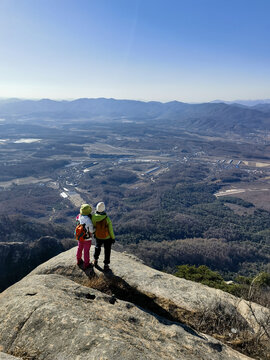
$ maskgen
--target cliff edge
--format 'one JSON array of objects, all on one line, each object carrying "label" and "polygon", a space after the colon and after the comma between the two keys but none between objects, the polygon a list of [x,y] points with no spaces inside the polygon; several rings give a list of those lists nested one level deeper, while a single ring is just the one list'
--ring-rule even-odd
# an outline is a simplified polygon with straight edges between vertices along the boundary
[{"label": "cliff edge", "polygon": [[[122,360],[151,359],[211,360],[250,359],[217,339],[227,336],[236,342],[238,333],[246,331],[248,336],[252,336],[261,330],[260,324],[270,311],[256,304],[249,304],[221,291],[169,275],[147,267],[133,256],[112,251],[111,272],[105,273],[100,269],[83,270],[76,265],[76,247],[55,257],[41,265],[26,277],[0,294],[0,351],[24,359],[37,360],[42,359],[55,360],[94,359]],[[222,324],[223,335],[215,334],[215,338],[196,330],[199,326],[211,321]],[[232,333],[232,324],[237,327]],[[216,317],[210,320],[210,314]]]}]

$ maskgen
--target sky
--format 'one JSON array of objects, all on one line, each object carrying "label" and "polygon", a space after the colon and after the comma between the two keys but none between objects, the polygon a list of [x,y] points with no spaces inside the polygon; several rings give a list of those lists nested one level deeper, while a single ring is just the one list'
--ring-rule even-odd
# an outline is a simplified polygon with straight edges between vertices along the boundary
[{"label": "sky", "polygon": [[100,97],[149,101],[153,100],[165,102],[175,100],[186,102],[203,102],[218,99],[226,100],[245,99],[270,99],[270,0],[0,0],[0,97],[71,99],[83,97],[94,98]]}]

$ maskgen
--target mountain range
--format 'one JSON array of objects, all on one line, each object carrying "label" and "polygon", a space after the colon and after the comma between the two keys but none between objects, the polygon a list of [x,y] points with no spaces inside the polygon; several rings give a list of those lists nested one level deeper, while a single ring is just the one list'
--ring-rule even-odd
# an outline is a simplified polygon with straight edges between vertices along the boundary
[{"label": "mountain range", "polygon": [[153,121],[158,124],[166,122],[168,126],[174,126],[188,130],[217,133],[232,132],[244,134],[248,134],[258,131],[270,131],[270,104],[267,102],[250,107],[239,104],[230,104],[219,102],[195,104],[191,104],[175,101],[164,103],[154,101],[146,102],[131,100],[121,100],[100,98],[96,99],[81,98],[71,101],[57,101],[48,99],[34,100],[27,100],[13,99],[0,101],[0,117],[14,119],[20,118],[33,121],[43,119],[59,119],[57,120],[77,119],[101,121],[121,121],[125,120],[142,121]]},{"label": "mountain range", "polygon": [[270,99],[262,99],[258,100],[236,100],[232,101],[216,100],[212,101],[212,103],[219,103],[234,104],[238,104],[246,106],[254,106],[262,104],[270,104]]}]

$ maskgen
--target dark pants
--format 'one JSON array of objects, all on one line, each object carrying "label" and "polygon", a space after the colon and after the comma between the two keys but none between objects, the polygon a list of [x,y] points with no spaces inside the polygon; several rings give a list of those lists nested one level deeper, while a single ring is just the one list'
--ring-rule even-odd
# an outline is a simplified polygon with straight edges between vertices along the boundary
[{"label": "dark pants", "polygon": [[98,260],[101,250],[101,246],[104,245],[104,254],[105,252],[104,260],[104,264],[106,265],[110,264],[110,259],[112,242],[111,239],[100,239],[96,238],[96,242],[94,255],[94,259],[97,260]]}]

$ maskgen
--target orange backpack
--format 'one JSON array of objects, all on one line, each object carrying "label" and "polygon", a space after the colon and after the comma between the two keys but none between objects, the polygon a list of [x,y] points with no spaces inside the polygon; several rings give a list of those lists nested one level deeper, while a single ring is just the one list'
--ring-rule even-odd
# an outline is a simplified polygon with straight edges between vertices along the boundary
[{"label": "orange backpack", "polygon": [[80,224],[76,226],[75,231],[76,240],[83,242],[85,240],[87,232],[85,228],[85,224]]},{"label": "orange backpack", "polygon": [[107,215],[104,219],[98,222],[97,221],[95,227],[96,229],[95,234],[96,238],[100,239],[104,239],[106,238],[110,235],[109,232],[107,220]]}]

